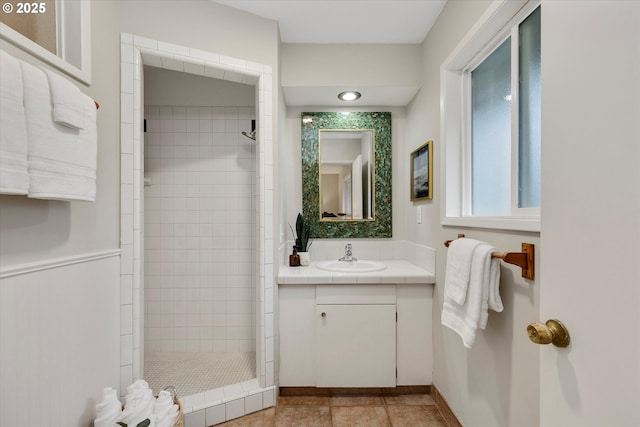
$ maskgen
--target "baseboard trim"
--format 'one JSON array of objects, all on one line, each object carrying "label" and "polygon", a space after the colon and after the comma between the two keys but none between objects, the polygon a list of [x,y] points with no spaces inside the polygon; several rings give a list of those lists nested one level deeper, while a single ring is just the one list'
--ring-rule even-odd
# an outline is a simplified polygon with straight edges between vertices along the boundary
[{"label": "baseboard trim", "polygon": [[435,401],[437,407],[445,419],[449,427],[462,427],[462,425],[457,418],[434,384],[432,387],[432,394]]},{"label": "baseboard trim", "polygon": [[414,386],[378,387],[355,388],[343,387],[332,388],[318,387],[287,387],[279,386],[279,396],[356,396],[360,395],[375,396],[390,396],[412,394],[430,394],[432,389],[431,385],[419,385]]}]

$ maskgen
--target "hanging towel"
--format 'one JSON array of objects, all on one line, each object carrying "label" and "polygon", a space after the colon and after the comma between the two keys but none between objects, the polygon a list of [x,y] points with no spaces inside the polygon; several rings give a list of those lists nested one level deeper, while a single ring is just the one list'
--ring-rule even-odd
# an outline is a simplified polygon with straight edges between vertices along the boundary
[{"label": "hanging towel", "polygon": [[52,118],[51,98],[48,80],[44,71],[25,62],[21,62],[24,87],[24,101],[27,123],[29,174],[30,178],[29,197],[35,198],[59,200],[76,200],[95,201],[96,191],[97,136],[95,104],[85,104],[85,112],[91,119],[82,130],[69,128],[55,123]]},{"label": "hanging towel", "polygon": [[458,304],[461,305],[465,302],[471,269],[471,261],[475,250],[482,242],[478,240],[466,238],[459,238],[451,241],[447,255],[447,261],[445,275],[445,295]]},{"label": "hanging towel", "polygon": [[502,303],[499,296],[499,288],[500,272],[499,259],[490,257],[492,253],[496,251],[492,246],[483,243],[476,248],[471,259],[470,278],[465,303],[459,304],[448,297],[445,289],[444,303],[440,323],[456,332],[462,339],[465,348],[471,348],[475,340],[478,329],[485,329],[488,318],[488,309],[490,308],[495,311],[502,311]]},{"label": "hanging towel", "polygon": [[4,51],[0,51],[0,194],[16,194],[27,195],[29,187],[29,176],[28,171],[26,118],[23,103],[23,82],[20,61]]},{"label": "hanging towel", "polygon": [[92,99],[80,91],[78,87],[62,76],[51,70],[44,70],[48,80],[51,97],[53,121],[58,124],[76,129],[83,129],[91,123],[91,117],[87,113],[86,106],[89,105],[95,108],[95,104]]},{"label": "hanging towel", "polygon": [[[488,308],[495,312],[502,312],[504,308],[500,295],[499,291],[500,279],[500,260],[496,258],[491,258],[488,285]],[[484,324],[486,327],[486,319]],[[481,328],[484,329],[484,326]]]}]

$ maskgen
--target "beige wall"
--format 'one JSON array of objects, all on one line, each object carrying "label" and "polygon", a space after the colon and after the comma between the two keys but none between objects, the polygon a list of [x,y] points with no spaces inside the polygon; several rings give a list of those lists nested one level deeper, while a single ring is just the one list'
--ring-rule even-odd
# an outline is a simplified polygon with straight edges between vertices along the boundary
[{"label": "beige wall", "polygon": [[[4,276],[0,285],[2,305],[0,324],[11,327],[1,333],[3,350],[0,360],[3,372],[10,373],[2,383],[2,425],[37,427],[42,425],[83,427],[90,424],[94,416],[94,405],[101,397],[103,386],[118,386],[120,377],[119,362],[120,354],[119,325],[120,317],[119,254],[119,181],[120,177],[119,120],[119,41],[117,4],[113,2],[91,2],[92,32],[92,85],[78,84],[82,90],[100,103],[97,119],[98,138],[97,193],[95,202],[31,200],[24,196],[0,196],[0,265],[3,271],[16,271],[14,267],[28,264],[30,268],[15,275]],[[40,66],[46,65],[11,45],[1,41],[1,48],[22,59]],[[108,254],[108,258],[93,260],[86,255],[94,253]],[[64,390],[64,403],[60,403],[60,396],[43,390]],[[55,263],[58,258],[73,259],[73,264]],[[21,373],[16,383],[10,382],[14,372]],[[18,333],[16,342],[10,341]],[[19,343],[33,343],[27,347]]]},{"label": "beige wall", "polygon": [[[273,80],[270,86],[274,92],[273,103],[270,109],[274,121],[269,124],[274,131],[273,151],[269,157],[278,160],[279,145],[277,136],[281,131],[277,113],[281,104],[281,97],[275,95],[280,86],[280,39],[279,30],[276,22],[206,0],[175,0],[171,1],[131,0],[107,0],[119,4],[120,31],[161,41],[262,64],[272,67]],[[274,182],[274,207],[279,205],[279,184]],[[274,234],[282,225],[275,214],[273,226]],[[278,239],[274,239],[274,254],[278,253]],[[273,164],[274,174],[277,173],[278,165]]]},{"label": "beige wall", "polygon": [[[0,266],[5,267],[23,263],[110,249],[119,248],[119,122],[119,43],[117,6],[112,1],[92,2],[92,83],[89,87],[79,84],[82,90],[100,103],[97,119],[98,137],[97,195],[96,202],[70,202],[29,199],[24,196],[0,196]],[[0,46],[12,54],[30,62],[45,66],[39,61],[3,41]]]},{"label": "beige wall", "polygon": [[[279,35],[276,23],[204,0],[188,1],[136,1],[100,0],[91,2],[92,30],[92,82],[91,86],[79,85],[84,92],[99,102],[98,129],[97,199],[94,203],[33,200],[22,196],[0,196],[0,268],[9,270],[25,263],[46,263],[60,257],[81,257],[88,253],[118,250],[120,244],[120,31],[272,66],[274,78],[271,86],[277,89],[279,78],[278,61]],[[121,300],[118,265],[106,277],[98,270],[80,279],[62,270],[55,285],[60,287],[60,295],[69,295],[73,286],[87,282],[100,285],[98,292],[71,295],[87,307],[98,307],[103,311],[67,312],[55,317],[57,330],[65,331],[63,344],[73,343],[74,359],[83,361],[75,369],[78,378],[87,378],[81,390],[75,386],[77,378],[68,377],[51,383],[44,382],[36,389],[26,391],[29,396],[41,395],[42,390],[66,390],[64,400],[76,403],[77,413],[66,413],[58,418],[59,425],[85,427],[92,419],[95,403],[100,399],[103,386],[119,387],[120,338],[118,334]],[[83,350],[82,337],[76,325],[91,325],[97,322],[103,324],[107,333],[98,332],[97,345],[111,350],[98,360],[90,350]],[[29,304],[29,298],[42,294],[37,287],[50,285],[36,275],[37,285],[16,288],[16,292],[3,295],[3,304]],[[41,65],[39,61],[2,40],[0,47],[19,58]],[[24,369],[36,372],[48,372],[47,358],[39,358],[34,363],[26,362]],[[55,407],[56,394],[44,394],[41,407]],[[28,330],[30,341],[44,339],[44,330]],[[7,311],[2,319],[3,325],[18,321],[18,317]],[[20,357],[10,349],[2,354],[2,358]],[[273,111],[277,113],[281,97],[274,96]],[[42,425],[34,418],[32,423],[18,423],[27,427]],[[278,114],[274,114],[273,130],[277,136]],[[4,392],[0,407],[10,404]],[[277,142],[273,154],[277,159]],[[102,276],[93,278],[91,274]]]},{"label": "beige wall", "polygon": [[153,67],[144,66],[144,105],[159,106],[211,106],[255,107],[256,86],[217,79],[181,72]]},{"label": "beige wall", "polygon": [[400,87],[405,86],[419,86],[421,82],[420,69],[420,44],[358,45],[283,44],[282,49],[282,82],[283,86],[332,86],[355,85],[359,87],[378,86]]},{"label": "beige wall", "polygon": [[251,61],[272,66],[276,71],[278,64],[278,55],[279,34],[276,22],[253,15],[206,0],[155,1],[143,0],[129,0],[125,1],[109,0],[117,2],[120,7],[120,31],[149,38]]},{"label": "beige wall", "polygon": [[[434,140],[434,198],[430,201],[409,203],[408,186],[401,185],[399,191],[403,192],[401,213],[405,219],[405,239],[436,248],[437,254],[436,274],[437,280],[434,298],[433,335],[434,361],[434,383],[464,426],[537,426],[539,422],[539,349],[529,343],[524,330],[527,324],[537,320],[539,311],[539,279],[532,283],[522,279],[517,268],[503,264],[501,271],[501,294],[505,308],[502,313],[490,312],[487,329],[479,333],[476,342],[471,350],[466,349],[457,335],[440,324],[446,256],[445,240],[455,238],[458,233],[489,242],[502,251],[518,251],[522,242],[536,243],[536,249],[540,251],[540,239],[538,234],[444,227],[440,225],[441,181],[442,171],[440,164],[442,149],[440,126],[440,65],[489,6],[489,1],[448,1],[435,25],[424,41],[422,52],[422,89],[408,108],[406,145],[402,153],[402,182],[409,182],[409,153],[427,140]],[[422,210],[423,224],[416,224],[416,210],[419,206]]]}]

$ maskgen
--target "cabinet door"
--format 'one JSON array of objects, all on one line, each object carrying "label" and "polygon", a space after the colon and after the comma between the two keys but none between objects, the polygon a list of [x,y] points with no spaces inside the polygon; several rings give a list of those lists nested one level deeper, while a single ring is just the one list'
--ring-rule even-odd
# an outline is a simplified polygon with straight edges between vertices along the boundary
[{"label": "cabinet door", "polygon": [[279,317],[280,335],[280,354],[279,385],[284,386],[315,386],[314,358],[315,298],[315,287],[307,285],[287,285],[279,287],[279,302],[280,313]]},{"label": "cabinet door", "polygon": [[396,322],[395,305],[316,305],[316,342],[315,351],[316,387],[396,387]]}]

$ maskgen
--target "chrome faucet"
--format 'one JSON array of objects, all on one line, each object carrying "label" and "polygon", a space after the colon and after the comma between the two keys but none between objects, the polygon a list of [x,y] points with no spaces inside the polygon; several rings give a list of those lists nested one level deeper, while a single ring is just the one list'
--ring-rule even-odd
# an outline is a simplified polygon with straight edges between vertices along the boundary
[{"label": "chrome faucet", "polygon": [[352,248],[352,244],[348,243],[350,244],[346,244],[345,249],[345,255],[341,258],[339,258],[339,262],[340,261],[350,262],[357,261],[357,258],[353,257]]}]

